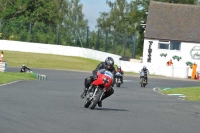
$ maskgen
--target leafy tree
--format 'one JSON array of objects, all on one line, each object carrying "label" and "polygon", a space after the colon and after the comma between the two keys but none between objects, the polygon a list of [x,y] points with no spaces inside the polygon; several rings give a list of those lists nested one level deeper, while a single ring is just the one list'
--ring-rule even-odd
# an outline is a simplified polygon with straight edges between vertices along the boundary
[{"label": "leafy tree", "polygon": [[78,46],[82,46],[84,44],[82,43],[85,38],[84,33],[86,33],[87,26],[88,24],[88,20],[84,20],[84,14],[82,13],[82,9],[83,5],[81,3],[80,5],[80,0],[71,0],[68,4],[66,8],[67,12],[64,17],[64,19],[61,25],[60,30],[61,33],[60,38],[61,44],[66,45]]},{"label": "leafy tree", "polygon": [[[87,20],[83,20],[84,16],[82,13],[82,4],[79,4],[80,0],[72,0],[68,1],[64,0],[0,0],[0,19],[2,22],[1,31],[2,29],[3,38],[8,40],[9,36],[15,36],[11,38],[15,40],[38,42],[43,43],[60,44],[67,45],[71,44],[74,38],[74,34],[76,31],[76,35],[83,35],[80,33],[85,31],[84,30],[87,26]],[[81,39],[81,36],[78,37]],[[78,20],[74,19],[78,18]]]},{"label": "leafy tree", "polygon": [[107,3],[110,8],[110,12],[104,12],[100,13],[100,18],[97,19],[97,27],[100,27],[104,29],[108,29],[115,30],[122,33],[128,32],[128,30],[130,27],[129,18],[128,13],[130,10],[131,9],[126,0],[117,0],[114,2],[113,2],[106,0]]},{"label": "leafy tree", "polygon": [[[1,38],[5,39],[9,39],[23,41],[29,41],[43,43],[66,45],[86,47],[88,20],[85,20],[82,11],[83,6],[80,2],[80,0],[0,0],[0,26]],[[127,0],[116,0],[113,2],[109,0],[106,0],[107,5],[109,6],[110,10],[109,12],[102,12],[97,20],[97,27],[100,29],[96,31],[90,31],[89,46],[91,48],[127,56],[131,56],[133,49],[133,36],[137,36],[137,55],[142,55],[143,50],[144,32],[145,29],[140,25],[142,20],[146,22],[147,15],[146,12],[148,9],[150,0],[135,0],[128,3]],[[154,0],[158,1],[171,3],[192,4],[197,4],[197,0]]]},{"label": "leafy tree", "polygon": [[[106,2],[110,8],[110,12],[104,12],[100,14],[100,18],[98,18],[97,23],[97,27],[101,27],[103,29],[109,29],[109,31],[111,31],[114,37],[112,39],[113,44],[112,44],[114,48],[113,53],[120,53],[120,55],[127,55],[131,56],[132,55],[127,53],[132,53],[133,49],[133,42],[129,42],[129,40],[131,40],[126,37],[132,35],[131,39],[133,36],[137,36],[137,27],[138,23],[139,13],[137,4],[136,4],[133,2],[129,4],[126,0],[117,0],[114,2],[109,1],[107,0]],[[125,52],[126,54],[123,53]]]}]

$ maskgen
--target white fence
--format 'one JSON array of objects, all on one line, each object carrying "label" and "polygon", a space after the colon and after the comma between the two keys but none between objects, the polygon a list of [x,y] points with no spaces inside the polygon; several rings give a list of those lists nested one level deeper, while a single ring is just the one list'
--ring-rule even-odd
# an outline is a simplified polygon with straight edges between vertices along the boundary
[{"label": "white fence", "polygon": [[156,64],[148,63],[143,64],[143,63],[130,62],[126,61],[121,61],[121,67],[124,68],[122,69],[130,72],[134,72],[138,73],[143,68],[144,64],[148,69],[151,75],[152,74],[159,75],[168,77],[181,78],[188,78],[188,76],[191,76],[191,69],[188,67],[169,66]]},{"label": "white fence", "polygon": [[[0,51],[3,50],[13,51],[28,52],[38,53],[51,54],[69,56],[76,56],[81,57],[88,58],[100,61],[104,61],[106,57],[111,56],[115,60],[115,64],[121,66],[124,71],[129,72],[137,72],[138,74],[139,70],[141,70],[144,65],[149,69],[151,75],[152,74],[161,75],[163,76],[181,78],[187,78],[189,74],[190,77],[190,71],[191,71],[189,67],[185,66],[185,67],[172,66],[159,65],[159,61],[158,60],[158,64],[146,63],[145,64],[136,62],[122,61],[120,60],[121,56],[113,54],[103,52],[95,50],[77,47],[65,46],[58,45],[44,44],[35,43],[23,42],[16,41],[0,40]],[[200,68],[197,69],[200,70]]]}]

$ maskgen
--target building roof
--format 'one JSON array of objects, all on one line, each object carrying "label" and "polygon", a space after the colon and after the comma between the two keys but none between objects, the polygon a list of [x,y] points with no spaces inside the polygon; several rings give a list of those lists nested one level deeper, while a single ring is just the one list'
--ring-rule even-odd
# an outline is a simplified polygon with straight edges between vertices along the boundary
[{"label": "building roof", "polygon": [[145,38],[149,39],[168,40],[178,41],[185,42],[193,42],[200,43],[200,6],[198,5],[197,5],[175,4],[151,1],[149,7],[147,19],[145,33]]}]

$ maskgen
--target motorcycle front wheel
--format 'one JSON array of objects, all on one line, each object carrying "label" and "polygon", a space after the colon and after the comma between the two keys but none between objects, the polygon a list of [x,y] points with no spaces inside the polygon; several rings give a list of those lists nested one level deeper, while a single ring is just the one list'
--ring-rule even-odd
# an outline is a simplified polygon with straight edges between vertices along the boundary
[{"label": "motorcycle front wheel", "polygon": [[141,87],[145,86],[144,85],[144,78],[141,78],[140,84],[141,82]]},{"label": "motorcycle front wheel", "polygon": [[119,87],[120,87],[120,83],[117,83],[116,86]]},{"label": "motorcycle front wheel", "polygon": [[143,87],[147,86],[146,85],[146,83],[143,83]]},{"label": "motorcycle front wheel", "polygon": [[120,82],[119,84],[120,79],[118,77],[116,80],[116,87],[120,87]]},{"label": "motorcycle front wheel", "polygon": [[92,101],[86,100],[85,103],[84,107],[87,108],[90,106],[91,102]]},{"label": "motorcycle front wheel", "polygon": [[99,89],[98,90],[95,95],[91,102],[90,106],[89,107],[90,109],[94,109],[96,106],[96,105],[100,99],[101,96],[103,92],[103,90]]}]

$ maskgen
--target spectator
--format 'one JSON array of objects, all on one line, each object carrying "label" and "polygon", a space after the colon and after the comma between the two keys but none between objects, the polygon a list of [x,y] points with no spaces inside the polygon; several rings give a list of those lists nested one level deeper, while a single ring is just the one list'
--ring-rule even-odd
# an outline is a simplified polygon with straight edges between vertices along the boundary
[{"label": "spectator", "polygon": [[167,66],[172,66],[173,64],[172,59],[171,59],[167,62]]},{"label": "spectator", "polygon": [[3,62],[3,57],[4,55],[3,50],[0,55],[0,62]]},{"label": "spectator", "polygon": [[192,70],[191,79],[196,79],[196,72],[197,64],[194,62],[195,63],[191,66],[190,67]]}]

